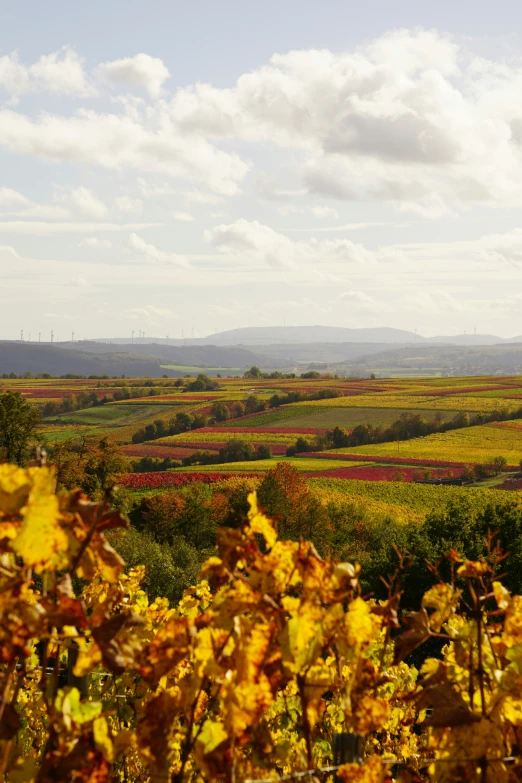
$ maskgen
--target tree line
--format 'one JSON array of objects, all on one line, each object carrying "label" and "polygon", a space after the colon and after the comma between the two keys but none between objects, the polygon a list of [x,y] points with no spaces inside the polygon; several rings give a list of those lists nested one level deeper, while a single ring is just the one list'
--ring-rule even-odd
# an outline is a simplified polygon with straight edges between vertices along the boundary
[{"label": "tree line", "polygon": [[312,438],[299,437],[294,445],[287,448],[286,455],[293,456],[298,453],[320,451],[338,448],[350,448],[387,442],[404,441],[437,433],[441,433],[462,428],[481,425],[491,422],[517,419],[522,417],[522,407],[514,412],[496,411],[489,413],[478,413],[471,415],[465,412],[459,412],[452,418],[446,421],[439,412],[432,420],[426,420],[419,414],[405,412],[387,428],[370,424],[359,424],[351,431],[338,426],[333,429]]}]

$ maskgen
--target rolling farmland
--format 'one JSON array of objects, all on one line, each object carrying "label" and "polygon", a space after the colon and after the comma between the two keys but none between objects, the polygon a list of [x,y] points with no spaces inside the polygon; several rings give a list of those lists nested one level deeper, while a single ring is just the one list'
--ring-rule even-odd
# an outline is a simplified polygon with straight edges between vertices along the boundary
[{"label": "rolling farmland", "polygon": [[[2,379],[0,389],[16,391],[43,413],[41,437],[50,444],[82,438],[95,440],[107,437],[119,445],[131,463],[144,459],[185,463],[166,472],[130,474],[122,482],[133,491],[173,487],[218,476],[262,477],[280,461],[290,462],[312,487],[323,496],[329,486],[333,497],[341,493],[378,504],[389,504],[394,510],[403,505],[416,514],[428,508],[431,499],[489,492],[515,496],[502,490],[482,489],[480,482],[467,487],[425,486],[424,481],[456,480],[476,465],[490,465],[495,458],[505,459],[502,475],[488,479],[486,486],[499,486],[516,473],[522,454],[522,418],[513,418],[522,408],[522,377],[492,377],[474,378],[411,378],[366,380],[331,378],[221,378],[210,388],[191,388],[192,379]],[[347,433],[364,424],[384,430],[408,415],[453,428],[419,437],[344,447],[316,448],[328,432],[339,426]],[[222,462],[218,451],[239,440],[248,449],[269,448],[272,457]],[[456,428],[450,423],[456,415],[489,417],[492,421]],[[307,446],[306,452],[287,457],[286,452],[300,437]],[[191,464],[199,452],[207,452],[211,464]]]}]

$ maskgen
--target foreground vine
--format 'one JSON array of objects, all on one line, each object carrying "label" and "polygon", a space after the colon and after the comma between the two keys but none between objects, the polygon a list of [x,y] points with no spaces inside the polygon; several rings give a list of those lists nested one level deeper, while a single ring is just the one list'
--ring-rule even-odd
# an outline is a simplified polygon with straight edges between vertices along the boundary
[{"label": "foreground vine", "polygon": [[[490,537],[485,560],[473,563],[450,551],[451,579],[444,583],[435,564],[430,566],[435,581],[418,611],[405,616],[405,630],[399,634],[401,577],[409,562],[398,552],[398,569],[388,583],[388,599],[379,603],[360,595],[358,565],[321,559],[310,542],[279,541],[273,525],[258,508],[255,494],[250,495],[250,512],[242,527],[218,530],[218,553],[205,562],[197,585],[188,589],[177,608],[161,598],[151,602],[141,589],[142,567],[126,573],[124,563],[108,541],[127,521],[110,507],[110,498],[95,504],[78,491],[56,495],[52,470],[0,465],[0,778],[9,782],[106,781],[196,783],[268,779],[313,769],[317,779],[331,778],[335,735],[350,733],[361,738],[362,763],[343,764],[336,772],[341,781],[423,780],[512,782],[522,780],[522,763],[518,757],[522,740],[522,596],[511,596],[496,574],[506,563]],[[413,651],[432,638],[444,645],[440,658],[426,657],[419,670],[406,662]]]}]

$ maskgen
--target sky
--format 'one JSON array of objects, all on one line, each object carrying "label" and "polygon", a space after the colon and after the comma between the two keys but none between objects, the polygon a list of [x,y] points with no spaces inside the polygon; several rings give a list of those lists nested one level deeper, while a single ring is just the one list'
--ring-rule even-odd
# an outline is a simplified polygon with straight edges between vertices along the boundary
[{"label": "sky", "polygon": [[511,0],[422,3],[411,0],[262,0],[147,0],[90,0],[89,4],[64,0],[1,0],[0,5],[0,338],[49,341],[104,337],[208,335],[234,327],[319,324],[351,327],[391,326],[430,336],[477,332],[507,337],[522,334],[522,32],[522,7]]}]

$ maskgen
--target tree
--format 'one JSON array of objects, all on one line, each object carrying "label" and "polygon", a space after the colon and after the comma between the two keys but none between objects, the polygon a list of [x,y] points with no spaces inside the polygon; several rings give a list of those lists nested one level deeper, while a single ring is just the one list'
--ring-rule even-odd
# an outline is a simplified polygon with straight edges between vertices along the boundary
[{"label": "tree", "polygon": [[220,402],[215,402],[212,406],[211,413],[215,420],[219,422],[225,421],[229,419],[229,412],[228,408],[224,403]]},{"label": "tree", "polygon": [[6,460],[20,465],[24,464],[27,458],[30,441],[36,434],[40,419],[39,411],[24,399],[20,393],[8,391],[0,397],[0,447],[5,453]]},{"label": "tree", "polygon": [[117,445],[112,440],[107,437],[102,437],[96,445],[91,447],[88,452],[85,468],[85,476],[84,489],[92,495],[97,495],[106,491],[113,483],[118,475],[124,472],[127,472],[130,466],[129,461],[122,453]]},{"label": "tree", "polygon": [[235,401],[231,406],[230,411],[232,418],[237,418],[243,416],[245,413],[245,408],[244,404],[240,401]]},{"label": "tree", "polygon": [[297,440],[295,446],[295,453],[301,453],[306,452],[311,450],[311,446],[309,442],[301,435]]},{"label": "tree", "polygon": [[497,456],[492,460],[492,464],[495,475],[499,475],[503,471],[505,470],[507,465],[507,459],[503,456]]},{"label": "tree", "polygon": [[[295,467],[288,462],[278,462],[274,469],[267,472],[258,489],[258,497],[259,503],[269,516],[278,520],[278,524],[281,535],[288,536],[298,540],[302,532],[302,527],[311,503],[312,496],[305,477],[301,475]],[[317,518],[322,520],[321,515]]]},{"label": "tree", "polygon": [[476,479],[480,480],[484,479],[488,477],[488,471],[487,466],[481,463],[477,463],[473,468],[473,472]]},{"label": "tree", "polygon": [[[334,448],[341,448],[348,447],[350,444],[349,434],[346,429],[336,426],[332,432],[332,443]],[[364,442],[366,434],[366,430],[364,429],[364,425],[360,425],[355,428],[352,434],[356,437],[358,437],[355,433],[359,432],[361,441]]]},{"label": "tree", "polygon": [[248,370],[244,373],[243,377],[246,379],[251,379],[260,378],[262,375],[260,368],[254,365]]},{"label": "tree", "polygon": [[252,414],[264,410],[264,402],[259,399],[253,395],[249,395],[245,402],[245,410],[247,414]]},{"label": "tree", "polygon": [[250,461],[254,456],[254,450],[251,444],[245,442],[238,438],[233,438],[228,441],[224,447],[219,450],[220,459],[224,462],[231,462]]}]

